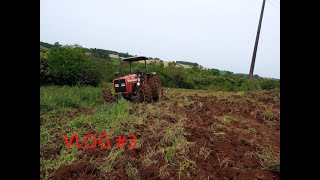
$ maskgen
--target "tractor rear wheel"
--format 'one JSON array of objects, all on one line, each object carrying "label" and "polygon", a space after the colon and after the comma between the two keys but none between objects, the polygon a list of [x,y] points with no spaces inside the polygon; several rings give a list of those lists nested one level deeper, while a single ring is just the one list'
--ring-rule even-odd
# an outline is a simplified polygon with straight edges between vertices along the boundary
[{"label": "tractor rear wheel", "polygon": [[103,90],[102,95],[103,93],[103,98],[105,103],[112,103],[114,100],[114,98],[111,92],[112,91],[108,89],[104,89],[106,90]]},{"label": "tractor rear wheel", "polygon": [[151,87],[153,98],[154,101],[157,101],[161,99],[161,83],[160,79],[156,76],[151,76],[150,78],[149,76],[148,83]]},{"label": "tractor rear wheel", "polygon": [[152,88],[151,87],[152,91],[153,99],[155,101],[159,101],[161,98],[161,85],[159,83],[153,82],[154,83],[150,84]]},{"label": "tractor rear wheel", "polygon": [[150,76],[148,79],[148,83],[150,84],[154,82],[159,83],[157,84],[161,84],[161,82],[159,78],[157,77],[159,76]]},{"label": "tractor rear wheel", "polygon": [[153,99],[151,87],[150,88],[149,84],[146,83],[140,86],[139,87],[137,93],[137,97],[139,100],[137,101],[141,102],[144,102],[151,103]]}]

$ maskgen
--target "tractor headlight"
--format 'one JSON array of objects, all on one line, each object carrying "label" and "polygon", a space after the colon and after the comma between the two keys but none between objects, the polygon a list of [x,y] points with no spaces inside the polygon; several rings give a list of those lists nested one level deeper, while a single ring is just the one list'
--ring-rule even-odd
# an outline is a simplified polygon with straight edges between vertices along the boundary
[{"label": "tractor headlight", "polygon": [[125,86],[125,83],[121,83],[121,86]]},{"label": "tractor headlight", "polygon": [[119,87],[119,84],[115,84],[115,87]]}]

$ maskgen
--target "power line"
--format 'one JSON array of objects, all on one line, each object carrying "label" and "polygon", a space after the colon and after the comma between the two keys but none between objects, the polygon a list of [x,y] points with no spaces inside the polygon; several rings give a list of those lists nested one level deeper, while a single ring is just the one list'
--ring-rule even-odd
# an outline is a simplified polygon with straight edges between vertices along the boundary
[{"label": "power line", "polygon": [[272,0],[275,2],[279,4],[280,6],[280,2],[276,0]]},{"label": "power line", "polygon": [[[272,3],[268,0],[267,1],[268,3],[276,8],[281,8]],[[259,1],[261,0],[257,0]]]},{"label": "power line", "polygon": [[278,8],[280,8],[271,2],[273,1],[268,0],[266,1],[275,7]]}]

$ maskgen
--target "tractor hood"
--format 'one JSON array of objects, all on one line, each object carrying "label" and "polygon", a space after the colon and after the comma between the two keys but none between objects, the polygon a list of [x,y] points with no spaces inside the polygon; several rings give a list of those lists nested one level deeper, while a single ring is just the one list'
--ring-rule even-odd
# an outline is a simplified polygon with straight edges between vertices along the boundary
[{"label": "tractor hood", "polygon": [[126,79],[128,83],[129,82],[135,82],[139,79],[137,79],[137,75],[135,74],[129,74],[129,75],[117,78],[116,80],[121,79]]}]

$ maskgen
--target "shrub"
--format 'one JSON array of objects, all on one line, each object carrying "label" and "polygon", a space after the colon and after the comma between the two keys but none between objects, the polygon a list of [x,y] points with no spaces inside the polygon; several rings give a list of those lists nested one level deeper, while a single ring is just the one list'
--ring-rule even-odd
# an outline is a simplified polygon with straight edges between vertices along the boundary
[{"label": "shrub", "polygon": [[280,86],[280,81],[276,80],[268,79],[263,79],[261,82],[261,88],[265,90],[269,90],[273,89],[281,87]]},{"label": "shrub", "polygon": [[95,59],[89,55],[85,54],[85,50],[79,46],[61,46],[52,48],[45,58],[45,54],[40,57],[40,84],[68,85],[70,86],[79,85],[89,85],[96,86],[102,81],[107,79],[107,75],[113,74],[111,73],[107,73],[108,67],[108,63],[105,61]]}]

